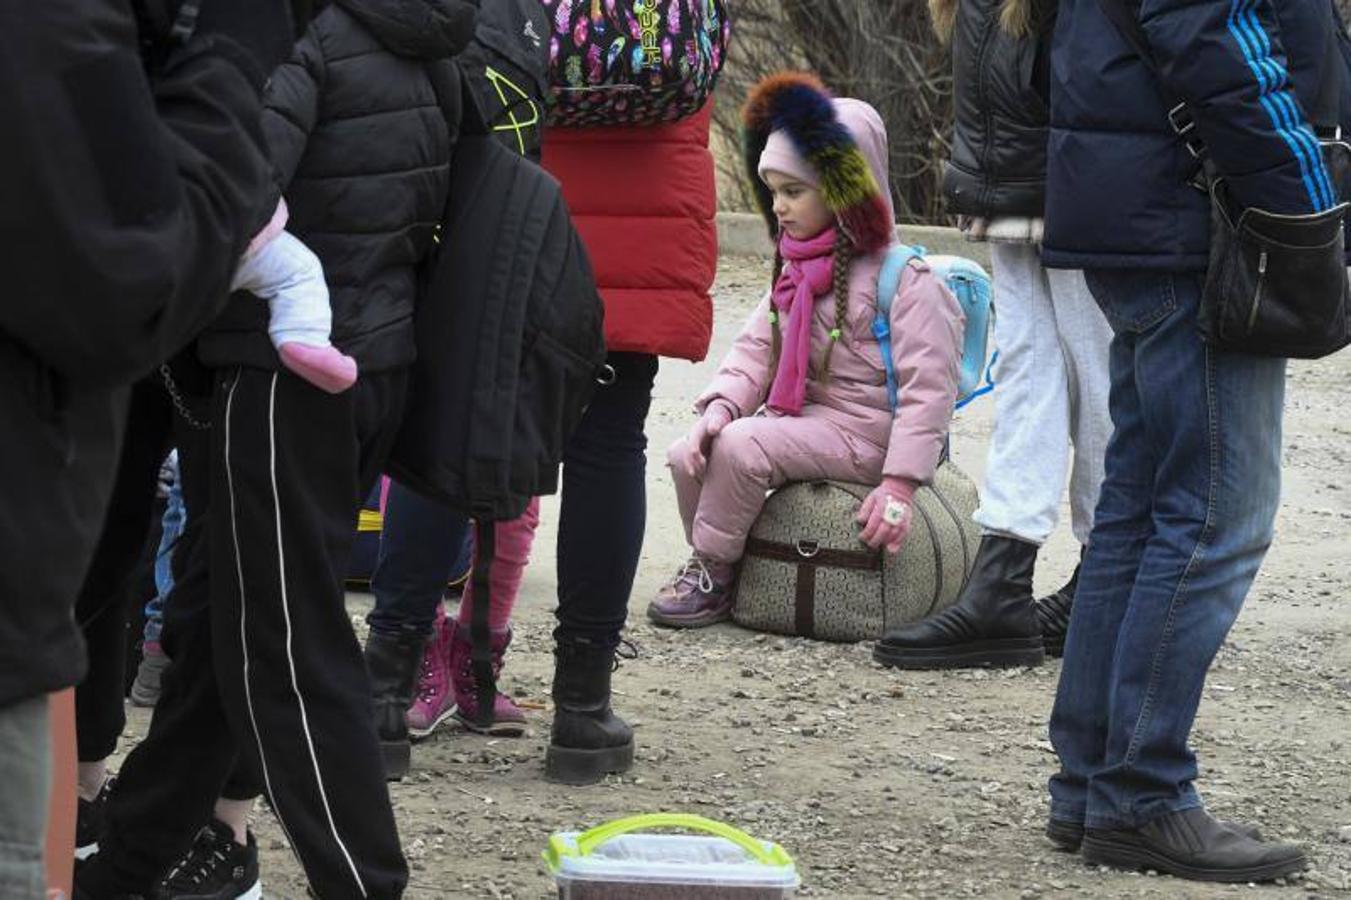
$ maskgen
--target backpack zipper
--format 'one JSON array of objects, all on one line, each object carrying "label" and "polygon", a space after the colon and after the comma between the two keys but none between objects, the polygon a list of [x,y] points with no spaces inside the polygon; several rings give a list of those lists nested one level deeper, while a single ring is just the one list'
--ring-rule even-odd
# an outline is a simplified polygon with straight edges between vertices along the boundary
[{"label": "backpack zipper", "polygon": [[1258,278],[1250,311],[1247,321],[1247,332],[1250,336],[1254,329],[1259,312],[1268,260],[1268,252],[1264,249],[1260,255],[1258,265]]}]

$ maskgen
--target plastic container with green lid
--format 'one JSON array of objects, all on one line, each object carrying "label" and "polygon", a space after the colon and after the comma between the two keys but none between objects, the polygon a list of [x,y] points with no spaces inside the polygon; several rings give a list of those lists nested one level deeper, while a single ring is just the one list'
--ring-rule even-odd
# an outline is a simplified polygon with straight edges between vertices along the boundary
[{"label": "plastic container with green lid", "polygon": [[[582,833],[568,832],[553,835],[543,856],[558,887],[560,900],[727,900],[776,900],[794,896],[800,883],[792,858],[775,843],[758,840],[727,824],[693,815],[675,814],[650,814],[616,820]],[[694,834],[655,834],[638,832],[659,828],[698,832]]]}]

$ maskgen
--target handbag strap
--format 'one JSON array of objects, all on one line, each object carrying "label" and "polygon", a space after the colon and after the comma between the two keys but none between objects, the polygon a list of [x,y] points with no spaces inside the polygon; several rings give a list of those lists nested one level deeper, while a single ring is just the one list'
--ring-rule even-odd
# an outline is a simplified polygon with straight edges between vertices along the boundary
[{"label": "handbag strap", "polygon": [[1197,131],[1194,117],[1186,102],[1169,91],[1143,27],[1139,21],[1139,8],[1137,0],[1098,0],[1098,6],[1155,77],[1169,107],[1167,118],[1174,132],[1183,142],[1190,154],[1198,161],[1204,161],[1208,153],[1205,145]]}]

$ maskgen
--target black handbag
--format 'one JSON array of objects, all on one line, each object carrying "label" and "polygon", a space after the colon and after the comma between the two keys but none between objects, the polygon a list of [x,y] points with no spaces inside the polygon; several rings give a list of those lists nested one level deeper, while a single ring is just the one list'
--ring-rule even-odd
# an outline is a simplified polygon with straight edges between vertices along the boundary
[{"label": "black handbag", "polygon": [[[1168,117],[1173,130],[1198,163],[1193,185],[1210,195],[1211,223],[1209,259],[1199,313],[1199,326],[1205,341],[1216,348],[1263,356],[1318,359],[1351,344],[1351,283],[1348,279],[1345,250],[1348,203],[1343,199],[1351,195],[1351,146],[1342,140],[1340,126],[1319,130],[1320,144],[1340,203],[1325,212],[1307,215],[1280,215],[1253,207],[1241,208],[1230,198],[1226,180],[1216,171],[1196,130],[1196,123],[1185,101],[1172,104]],[[1131,0],[1099,0],[1099,6],[1145,63],[1158,75],[1158,69]],[[1338,80],[1321,88],[1325,99],[1336,101],[1351,87]]]}]

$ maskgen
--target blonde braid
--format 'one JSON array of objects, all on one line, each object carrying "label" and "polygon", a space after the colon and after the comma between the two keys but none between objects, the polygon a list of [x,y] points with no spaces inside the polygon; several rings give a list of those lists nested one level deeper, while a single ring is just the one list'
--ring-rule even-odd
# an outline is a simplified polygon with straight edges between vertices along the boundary
[{"label": "blonde braid", "polygon": [[830,365],[834,347],[842,338],[847,319],[849,292],[849,269],[854,257],[855,249],[854,244],[842,228],[837,230],[833,255],[833,276],[835,303],[835,320],[823,362],[821,382],[827,385],[830,381]]}]

